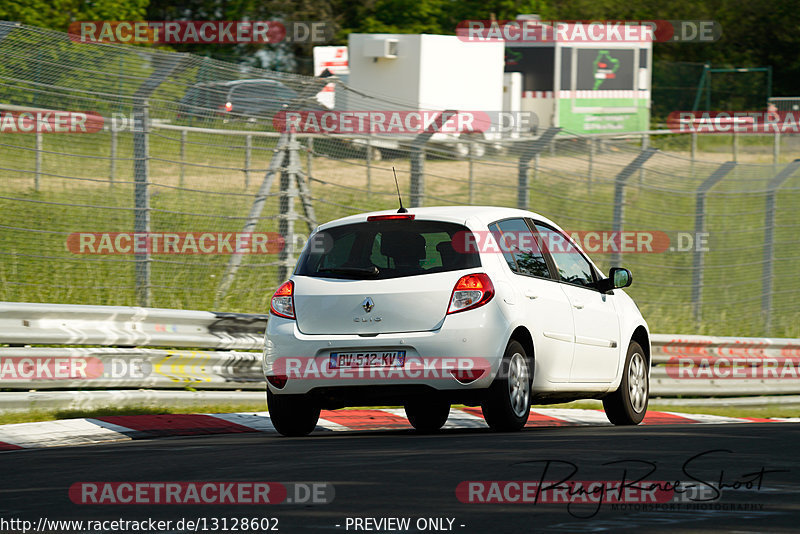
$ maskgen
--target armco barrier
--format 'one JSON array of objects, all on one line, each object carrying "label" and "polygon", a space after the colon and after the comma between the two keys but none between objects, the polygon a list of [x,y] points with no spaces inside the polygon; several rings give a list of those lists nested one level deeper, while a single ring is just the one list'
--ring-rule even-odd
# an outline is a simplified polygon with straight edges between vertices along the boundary
[{"label": "armco barrier", "polygon": [[18,303],[2,302],[0,306],[0,344],[46,344],[122,346],[141,347],[198,348],[238,350],[261,350],[267,317],[259,314],[217,313],[213,312],[131,307]]},{"label": "armco barrier", "polygon": [[[228,390],[237,389],[264,390],[260,366],[266,315],[124,307],[13,303],[0,303],[0,344],[12,345],[0,349],[0,388],[16,390],[127,388]],[[652,340],[651,392],[653,396],[738,396],[800,393],[800,339],[747,338],[654,334]],[[67,348],[33,347],[24,345],[73,345]],[[184,350],[189,348],[218,350]]]},{"label": "armco barrier", "polygon": [[800,393],[800,339],[752,338],[723,337],[691,335],[662,335],[656,334],[651,336],[652,353],[651,392],[654,396],[751,396]]},{"label": "armco barrier", "polygon": [[104,388],[201,389],[219,390],[240,389],[257,389],[263,391],[265,386],[261,366],[261,352],[171,350],[140,348],[77,348],[28,347],[24,348],[0,348],[0,389],[33,390]]}]

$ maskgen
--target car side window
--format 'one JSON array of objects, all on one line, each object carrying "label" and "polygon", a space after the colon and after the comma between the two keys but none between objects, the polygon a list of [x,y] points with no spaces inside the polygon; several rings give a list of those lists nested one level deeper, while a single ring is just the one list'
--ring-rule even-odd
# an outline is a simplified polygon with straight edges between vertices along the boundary
[{"label": "car side window", "polygon": [[522,274],[546,278],[550,278],[550,272],[536,236],[530,229],[524,219],[509,219],[492,224],[488,227],[499,245],[505,259],[512,271]]},{"label": "car side window", "polygon": [[540,235],[545,246],[550,253],[557,268],[560,280],[564,282],[589,287],[593,285],[594,279],[592,266],[575,246],[570,239],[561,232],[544,224],[535,222],[535,226]]}]

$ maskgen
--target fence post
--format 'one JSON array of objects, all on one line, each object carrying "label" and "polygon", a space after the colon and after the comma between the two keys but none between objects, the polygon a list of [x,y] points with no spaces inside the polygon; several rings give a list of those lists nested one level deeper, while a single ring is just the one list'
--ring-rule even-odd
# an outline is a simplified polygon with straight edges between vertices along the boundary
[{"label": "fence post", "polygon": [[779,164],[780,150],[780,141],[781,135],[779,132],[775,132],[774,136],[773,147],[773,165],[775,167]]},{"label": "fence post", "polygon": [[310,134],[308,138],[307,137],[306,164],[309,189],[310,187],[310,180],[313,175],[312,168],[313,170],[313,155],[314,145],[313,138]]},{"label": "fence post", "polygon": [[[255,196],[249,215],[243,227],[242,233],[252,233],[257,225],[269,194],[275,175],[282,167],[286,156],[285,149],[288,143],[288,134],[282,133],[279,138],[268,168],[261,185]],[[214,306],[220,306],[222,298],[226,295],[234,279],[243,258],[243,254],[232,254],[229,261],[216,295]]]},{"label": "fence post", "polygon": [[468,204],[473,206],[474,202],[474,163],[473,146],[470,146],[468,157]]},{"label": "fence post", "polygon": [[279,234],[284,238],[284,245],[279,254],[278,279],[280,283],[287,279],[294,263],[294,255],[296,242],[294,230],[294,225],[297,215],[294,208],[296,199],[298,195],[298,175],[301,171],[298,157],[299,145],[293,132],[289,135],[288,150],[288,162],[285,171],[281,173],[280,182],[279,205],[279,217],[278,221]]},{"label": "fence post", "polygon": [[452,110],[447,110],[442,112],[438,119],[424,132],[417,135],[413,140],[411,144],[410,157],[410,207],[421,207],[424,201],[424,175],[425,145],[434,133],[442,127],[457,112]]},{"label": "fence post", "polygon": [[691,134],[690,163],[691,171],[692,175],[694,175],[694,167],[696,159],[698,134],[694,130]]},{"label": "fence post", "polygon": [[113,184],[115,180],[116,170],[116,163],[118,144],[118,136],[117,129],[112,122],[112,126],[110,131],[111,139],[110,151],[109,176],[109,187],[113,187]]},{"label": "fence post", "polygon": [[423,133],[417,136],[412,143],[410,157],[410,207],[421,207],[424,200],[424,172],[425,144],[430,136]]},{"label": "fence post", "polygon": [[531,159],[535,158],[545,148],[551,143],[560,130],[558,127],[550,127],[542,133],[540,137],[529,142],[523,147],[518,164],[518,192],[517,207],[521,209],[528,209],[529,176],[530,164]]},{"label": "fence post", "polygon": [[[658,150],[653,148],[646,148],[630,163],[618,173],[615,179],[614,205],[613,222],[613,231],[617,235],[622,231],[624,220],[624,190],[627,180]],[[620,266],[621,262],[621,255],[618,250],[613,253],[611,263],[611,267]]]},{"label": "fence post", "polygon": [[366,184],[367,198],[370,198],[371,194],[371,181],[372,153],[371,138],[371,134],[368,134],[366,145]]},{"label": "fence post", "polygon": [[40,188],[40,181],[42,169],[43,147],[43,136],[41,132],[37,130],[35,138],[35,185],[35,191],[39,192]]},{"label": "fence post", "polygon": [[135,262],[135,281],[137,306],[149,307],[151,303],[151,261],[147,239],[150,229],[149,180],[149,128],[148,105],[146,100],[140,100],[135,104],[134,111],[133,139],[135,196],[134,227],[135,236],[145,235],[145,246],[141,247],[141,238],[134,238]]},{"label": "fence post", "polygon": [[[641,149],[644,150],[648,148],[650,139],[648,133],[643,133],[641,141]],[[639,186],[644,182],[645,171],[644,167],[640,167],[639,172]]]},{"label": "fence post", "polygon": [[765,218],[764,251],[763,262],[764,266],[762,292],[762,312],[765,317],[765,334],[768,335],[771,327],[771,314],[773,281],[774,237],[776,202],[777,191],[781,186],[800,166],[800,159],[795,159],[771,179],[768,185],[767,195],[765,205]]},{"label": "fence post", "polygon": [[249,134],[245,136],[245,160],[244,164],[245,180],[245,189],[249,188],[250,182],[251,155],[252,153],[252,135]]},{"label": "fence post", "polygon": [[591,195],[592,188],[593,172],[594,158],[596,154],[596,147],[594,139],[595,138],[589,137],[587,139],[589,147],[589,156],[587,176],[587,181],[588,191]]},{"label": "fence post", "polygon": [[[708,191],[712,188],[735,168],[737,162],[726,162],[721,165],[700,185],[696,191],[695,224],[695,244],[700,233],[705,232],[706,198]],[[699,319],[701,309],[702,291],[702,287],[704,275],[704,251],[700,250],[696,245],[693,254],[692,306],[695,319]]]},{"label": "fence post", "polygon": [[185,174],[185,163],[187,135],[187,131],[182,129],[181,133],[180,148],[180,155],[181,163],[180,167],[179,186],[182,187],[184,186]]}]

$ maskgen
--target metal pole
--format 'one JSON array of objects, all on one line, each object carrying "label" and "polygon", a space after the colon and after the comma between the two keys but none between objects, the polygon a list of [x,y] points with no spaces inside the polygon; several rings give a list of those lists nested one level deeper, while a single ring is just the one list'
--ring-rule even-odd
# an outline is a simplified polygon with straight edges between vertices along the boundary
[{"label": "metal pole", "polygon": [[472,147],[471,146],[468,156],[468,204],[473,206],[474,202],[474,159]]},{"label": "metal pole", "polygon": [[[641,145],[641,149],[644,150],[649,147],[649,135],[645,133],[642,136]],[[645,170],[643,166],[639,170],[639,185],[641,186],[644,180]]]},{"label": "metal pole", "polygon": [[[698,188],[696,192],[695,223],[695,243],[701,233],[705,232],[706,196],[709,190],[730,173],[737,164],[734,162],[726,162],[716,169]],[[700,318],[701,311],[702,287],[704,276],[704,251],[695,246],[693,254],[693,268],[692,297],[693,313],[696,320]]]},{"label": "metal pole", "polygon": [[594,158],[596,154],[596,146],[593,138],[589,136],[588,140],[589,150],[589,156],[587,176],[587,180],[588,192],[591,193],[592,187],[593,172]]},{"label": "metal pole", "polygon": [[769,335],[771,324],[771,316],[773,281],[774,243],[774,234],[776,210],[776,201],[777,191],[786,180],[791,177],[800,166],[800,159],[795,159],[769,181],[765,207],[765,218],[764,251],[763,262],[764,266],[762,292],[762,312],[765,317],[765,335]]},{"label": "metal pole", "polygon": [[118,133],[112,122],[112,127],[110,133],[111,137],[110,154],[109,173],[109,177],[110,181],[109,186],[113,188],[113,182],[115,181],[116,169],[116,162],[118,146]]},{"label": "metal pole", "polygon": [[186,155],[187,130],[181,130],[180,152],[180,156],[181,162],[180,169],[179,186],[182,187],[184,186],[185,171],[185,166],[184,164],[186,159],[185,155]]},{"label": "metal pole", "polygon": [[42,169],[43,145],[43,137],[42,132],[38,131],[36,132],[35,143],[36,154],[35,159],[35,191],[39,192],[40,188],[40,181]]},{"label": "metal pole", "polygon": [[[624,220],[624,190],[627,180],[658,150],[653,148],[648,148],[644,150],[616,176],[615,181],[613,224],[613,232],[617,235],[622,232]],[[619,251],[615,251],[612,256],[611,267],[620,266],[621,262],[621,256]]]},{"label": "metal pole", "polygon": [[535,172],[538,172],[538,155],[542,150],[550,145],[560,129],[556,127],[550,127],[538,138],[531,141],[524,145],[518,163],[518,192],[517,207],[521,209],[528,209],[529,179],[530,163],[531,159],[535,159]]},{"label": "metal pole", "polygon": [[371,136],[367,136],[366,162],[366,188],[368,199],[371,195],[371,169],[372,157]]},{"label": "metal pole", "polygon": [[244,164],[245,182],[245,189],[249,188],[250,182],[251,155],[252,153],[252,135],[247,134],[245,138],[245,160]]},{"label": "metal pole", "polygon": [[425,138],[421,142],[417,142],[417,139],[426,134],[420,134],[412,145],[410,157],[410,207],[421,207],[424,201],[424,171],[425,149],[424,143],[428,140]]},{"label": "metal pole", "polygon": [[773,166],[777,166],[779,164],[780,150],[780,140],[781,134],[776,131],[774,135],[773,150]]},{"label": "metal pole", "polygon": [[151,303],[151,261],[148,242],[150,227],[149,184],[149,128],[148,105],[146,101],[141,101],[136,103],[134,110],[134,123],[133,132],[135,199],[134,224],[135,280],[137,305],[143,307],[149,307]]},{"label": "metal pole", "polygon": [[308,182],[310,188],[310,180],[313,175],[313,152],[314,148],[313,137],[308,136],[307,140],[307,144],[306,163]]},{"label": "metal pole", "polygon": [[284,238],[284,246],[279,253],[278,284],[287,279],[294,264],[295,242],[294,224],[297,217],[294,207],[298,192],[297,184],[300,168],[298,152],[299,147],[294,134],[290,134],[288,149],[288,163],[287,167],[280,177],[279,215],[279,234]]},{"label": "metal pole", "polygon": [[433,124],[425,131],[417,135],[411,143],[410,160],[410,207],[416,207],[422,206],[424,199],[424,175],[425,145],[435,132],[442,127],[456,112],[452,110],[445,110],[438,118],[439,124]]}]

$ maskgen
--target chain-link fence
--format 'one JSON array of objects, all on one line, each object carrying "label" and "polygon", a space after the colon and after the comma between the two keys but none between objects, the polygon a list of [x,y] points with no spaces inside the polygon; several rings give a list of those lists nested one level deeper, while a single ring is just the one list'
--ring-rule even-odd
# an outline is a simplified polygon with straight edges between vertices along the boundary
[{"label": "chain-link fence", "polygon": [[[287,273],[305,237],[316,224],[353,213],[397,207],[393,168],[407,205],[490,205],[524,207],[550,217],[575,235],[604,270],[618,263],[633,270],[636,283],[629,289],[654,331],[748,335],[800,336],[798,236],[800,193],[796,138],[789,136],[698,136],[657,135],[582,137],[552,130],[511,138],[283,134],[274,128],[273,118],[278,111],[318,109],[315,97],[327,80],[249,69],[204,58],[118,45],[77,43],[56,32],[4,23],[0,25],[0,110],[88,110],[104,117],[103,128],[93,133],[0,133],[0,170],[5,188],[0,196],[0,299],[13,301],[128,305],[263,312],[275,287]],[[336,98],[359,97],[365,110],[408,109],[408,103],[390,101],[337,84]],[[737,162],[731,162],[731,146],[741,141]],[[633,246],[624,246],[620,232],[633,239]]]}]

